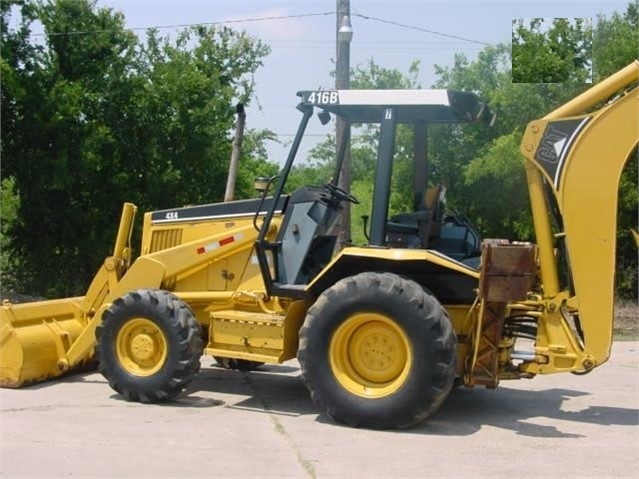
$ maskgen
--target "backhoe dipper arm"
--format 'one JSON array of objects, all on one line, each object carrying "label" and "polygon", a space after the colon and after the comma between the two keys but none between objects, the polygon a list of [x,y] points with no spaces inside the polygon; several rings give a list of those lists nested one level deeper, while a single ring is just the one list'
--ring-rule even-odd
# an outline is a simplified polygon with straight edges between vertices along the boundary
[{"label": "backhoe dipper arm", "polygon": [[[609,357],[612,340],[617,198],[620,177],[624,166],[639,140],[639,60],[634,62],[541,119],[531,122],[527,128],[520,148],[526,159],[526,168],[536,236],[539,247],[539,262],[543,296],[548,310],[557,312],[563,304],[579,317],[583,333],[583,350],[574,352],[577,357],[589,357],[586,369],[602,363]],[[556,239],[565,241],[569,270],[574,290],[565,285],[560,285],[554,243]],[[562,337],[562,333],[552,338],[538,338],[538,343],[551,344],[560,342],[558,350],[564,347],[570,350],[581,341],[574,337]],[[552,232],[547,194],[555,201],[560,215],[557,219],[562,231]],[[546,334],[545,328],[540,328],[540,334]],[[600,107],[605,100],[615,97]]]}]

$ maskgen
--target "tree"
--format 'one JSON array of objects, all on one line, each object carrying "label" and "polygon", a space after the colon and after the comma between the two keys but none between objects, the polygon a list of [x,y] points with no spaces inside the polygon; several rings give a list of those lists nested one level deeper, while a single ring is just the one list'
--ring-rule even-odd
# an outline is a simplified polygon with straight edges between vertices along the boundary
[{"label": "tree", "polygon": [[0,213],[1,217],[0,226],[0,283],[3,292],[9,290],[14,290],[20,286],[20,281],[19,272],[21,264],[19,258],[12,254],[10,247],[9,227],[16,222],[17,216],[17,212],[19,208],[19,199],[15,191],[15,182],[13,178],[3,178],[0,184]]},{"label": "tree", "polygon": [[616,291],[618,296],[626,298],[636,298],[638,291],[638,267],[639,259],[637,253],[637,246],[631,234],[631,229],[638,230],[638,221],[637,214],[639,203],[639,190],[638,186],[639,172],[639,151],[636,149],[631,153],[620,180],[618,209],[617,214],[617,252]]},{"label": "tree", "polygon": [[[471,91],[475,93],[497,113],[497,122],[493,128],[475,124],[443,125],[433,127],[429,142],[430,156],[436,166],[436,181],[448,187],[447,201],[451,208],[472,218],[483,237],[502,237],[515,240],[532,240],[533,230],[523,160],[518,149],[525,127],[530,121],[543,116],[587,88],[582,84],[516,84],[511,81],[511,52],[507,45],[501,44],[484,48],[475,61],[470,61],[462,54],[455,55],[453,66],[444,68],[436,65],[437,81],[434,87]],[[494,201],[495,196],[506,199],[502,202]]]},{"label": "tree", "polygon": [[[11,9],[2,2],[2,48],[3,52],[2,113],[3,176],[12,176],[20,199],[18,217],[10,231],[12,251],[23,259],[28,278],[26,289],[49,297],[81,293],[111,247],[122,202],[133,201],[143,210],[219,200],[223,194],[231,142],[229,135],[234,119],[234,105],[239,101],[248,102],[252,92],[251,76],[269,50],[262,42],[227,28],[195,27],[182,31],[174,42],[150,30],[144,45],[125,27],[123,15],[86,0],[61,0],[46,3],[22,4]],[[257,167],[266,166],[263,158],[259,159],[260,135],[255,135],[246,156]],[[32,42],[29,36],[30,24],[38,19],[46,31],[43,45]],[[7,29],[10,14],[20,13],[19,28]],[[250,194],[245,184],[241,192]]]},{"label": "tree", "polygon": [[[519,152],[522,135],[516,131],[496,138],[483,153],[468,164],[464,169],[463,174],[466,186],[474,192],[472,206],[468,212],[475,220],[476,226],[483,231],[488,232],[487,236],[523,239],[533,238],[534,232],[528,206],[529,201],[525,175]],[[499,197],[506,201],[495,201],[496,185],[499,185]]]},{"label": "tree", "polygon": [[553,19],[533,18],[527,22],[523,19],[513,20],[512,50],[512,80],[516,83],[549,83],[582,82],[589,81],[591,77],[592,49],[592,28],[589,19],[578,18],[574,19],[558,18]]},{"label": "tree", "polygon": [[[639,152],[636,148],[629,157],[620,181],[618,214],[616,291],[619,296],[637,298],[639,286],[638,276],[639,260],[637,254],[637,247],[630,233],[631,228],[638,229],[637,213],[639,206],[639,176],[638,172]],[[599,81],[636,60],[638,55],[639,35],[639,5],[635,2],[631,2],[623,15],[615,12],[608,18],[602,15],[598,16],[593,38],[594,79]]]},{"label": "tree", "polygon": [[628,4],[626,11],[623,15],[615,12],[608,18],[602,15],[598,15],[593,37],[593,52],[594,74],[595,80],[599,81],[608,76],[637,59],[638,55],[639,35],[639,5],[635,2]]},{"label": "tree", "polygon": [[259,177],[271,177],[278,174],[279,168],[277,164],[269,160],[268,154],[265,144],[267,141],[278,142],[275,133],[269,130],[259,130],[249,129],[245,132],[242,149],[242,158],[239,164],[235,195],[238,199],[256,196],[256,191],[254,188],[255,179]]}]

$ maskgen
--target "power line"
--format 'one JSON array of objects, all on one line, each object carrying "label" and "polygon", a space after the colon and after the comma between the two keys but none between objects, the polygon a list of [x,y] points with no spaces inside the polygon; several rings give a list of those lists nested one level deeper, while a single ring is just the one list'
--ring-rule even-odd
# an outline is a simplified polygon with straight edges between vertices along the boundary
[{"label": "power line", "polygon": [[[290,19],[334,15],[336,11],[328,11],[326,12],[319,12],[277,16],[259,17],[211,22],[204,22],[180,24],[148,26],[144,27],[132,27],[125,29],[131,31],[136,31],[152,29],[165,29],[186,28],[196,26],[210,26],[230,24],[248,23]],[[372,20],[381,23],[387,24],[453,39],[474,43],[485,46],[490,46],[491,44],[484,42],[455,35],[436,31],[413,25],[409,25],[394,21],[366,15],[359,13],[352,13],[352,16],[360,18],[364,20]],[[31,36],[36,37],[70,35],[84,35],[104,33],[111,33],[112,29],[105,29],[103,30],[95,30],[41,33],[31,33]],[[399,43],[422,43],[420,42],[396,42]],[[310,43],[311,41],[300,41]]]},{"label": "power line", "polygon": [[[309,13],[303,14],[279,16],[260,17],[212,22],[202,22],[186,24],[165,25],[145,27],[133,27],[125,29],[132,31],[154,29],[183,28],[202,25],[203,26],[210,26],[230,24],[256,22],[278,20],[307,17],[332,15],[336,13],[334,10],[329,12]],[[32,33],[31,36],[49,36],[72,35],[81,35],[103,33],[111,33],[112,29],[104,30],[79,31],[61,32],[39,33]]]},{"label": "power line", "polygon": [[441,36],[478,44],[486,46],[490,46],[490,44],[488,43],[459,36],[435,31],[412,25],[409,25],[393,21],[383,19],[376,17],[368,16],[361,14],[357,13],[353,13],[352,16],[356,16],[365,20],[371,20],[386,24],[388,24],[414,30]]}]

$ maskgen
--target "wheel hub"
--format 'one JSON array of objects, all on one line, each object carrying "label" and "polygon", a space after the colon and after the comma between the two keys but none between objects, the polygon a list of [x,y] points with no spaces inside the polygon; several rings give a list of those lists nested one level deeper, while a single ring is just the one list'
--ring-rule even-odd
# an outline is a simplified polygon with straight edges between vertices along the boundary
[{"label": "wheel hub", "polygon": [[161,328],[154,322],[145,318],[131,318],[122,326],[117,335],[116,346],[117,358],[124,369],[130,374],[138,376],[150,376],[161,369],[167,357],[167,341]]},{"label": "wheel hub", "polygon": [[407,336],[394,320],[384,315],[373,313],[360,313],[347,318],[333,334],[329,353],[332,369],[338,380],[347,389],[356,394],[368,397],[381,397],[396,391],[404,382],[410,368],[411,358],[409,342]]},{"label": "wheel hub", "polygon": [[385,369],[388,363],[392,363],[392,348],[388,343],[387,338],[374,335],[374,336],[365,341],[360,353],[360,358],[365,365],[370,369],[378,371]]},{"label": "wheel hub", "polygon": [[384,323],[375,321],[360,326],[354,331],[349,346],[349,352],[354,370],[364,378],[377,383],[383,383],[391,380],[399,374],[403,368],[407,357],[402,351],[401,339]]},{"label": "wheel hub", "polygon": [[131,349],[134,360],[146,360],[152,357],[156,350],[154,342],[152,338],[147,334],[142,333],[135,336],[132,341]]}]

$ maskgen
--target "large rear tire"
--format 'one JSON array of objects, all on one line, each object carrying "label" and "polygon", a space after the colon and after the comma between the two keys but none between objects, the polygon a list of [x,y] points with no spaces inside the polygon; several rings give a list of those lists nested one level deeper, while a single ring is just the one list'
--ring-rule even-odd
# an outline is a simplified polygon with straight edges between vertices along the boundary
[{"label": "large rear tire", "polygon": [[168,291],[142,289],[130,292],[115,300],[103,315],[102,323],[96,329],[96,356],[99,361],[98,369],[109,382],[110,386],[128,400],[146,403],[165,401],[177,396],[192,380],[198,369],[203,348],[201,328],[188,305]]},{"label": "large rear tire", "polygon": [[443,401],[452,387],[455,374],[456,352],[456,337],[447,314],[435,297],[414,282],[393,274],[367,272],[343,279],[320,295],[316,302],[309,310],[300,334],[298,357],[302,372],[302,379],[308,388],[315,403],[330,417],[349,426],[384,429],[409,427],[428,417]]}]

